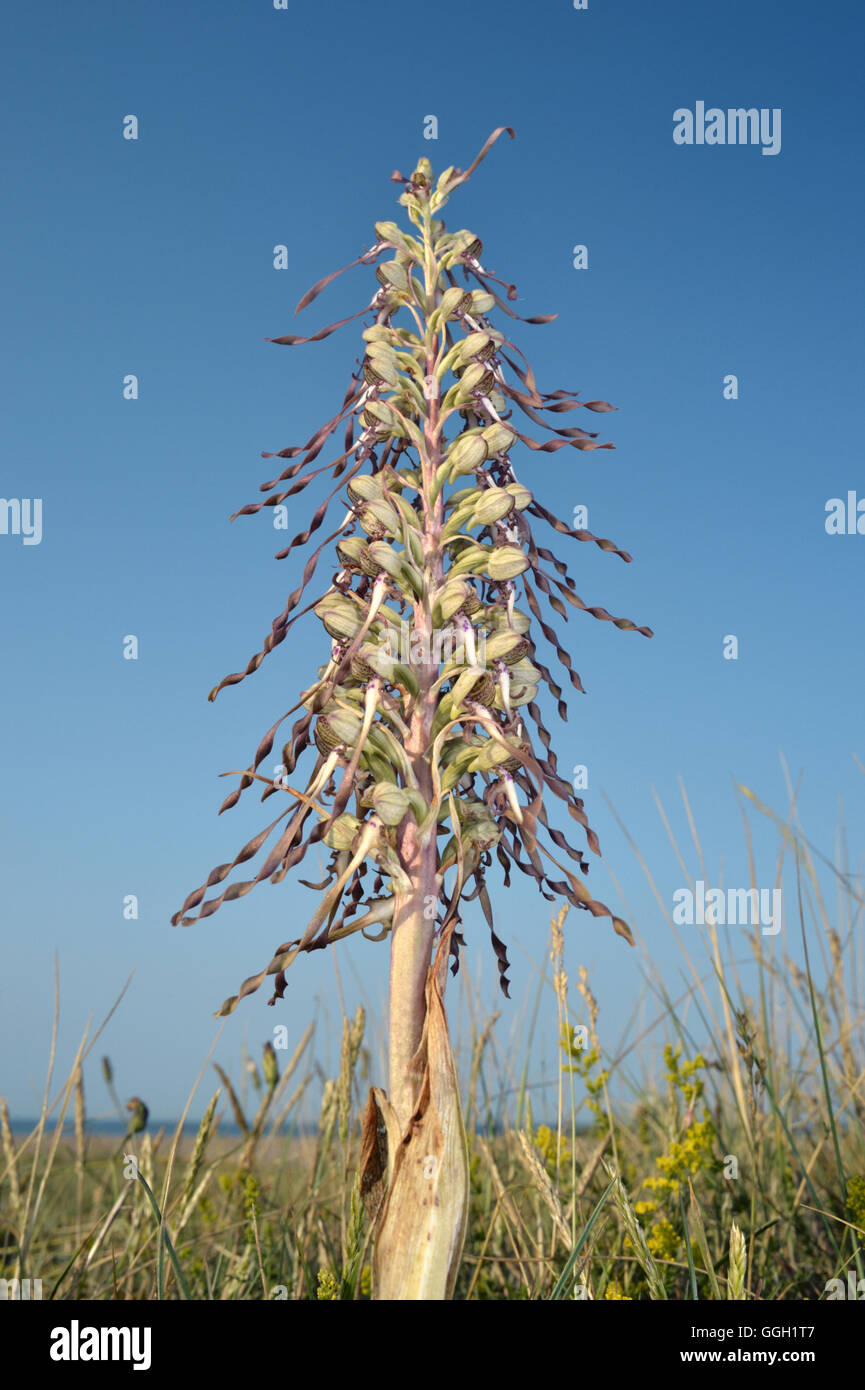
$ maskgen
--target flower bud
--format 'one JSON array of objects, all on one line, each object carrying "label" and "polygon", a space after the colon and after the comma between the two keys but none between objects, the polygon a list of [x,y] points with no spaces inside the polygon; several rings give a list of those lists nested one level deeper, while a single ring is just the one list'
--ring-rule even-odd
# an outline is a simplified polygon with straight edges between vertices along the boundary
[{"label": "flower bud", "polygon": [[272,1043],[269,1041],[264,1044],[263,1051],[262,1068],[266,1084],[270,1090],[274,1088],[279,1078],[278,1064],[275,1051]]},{"label": "flower bud", "polygon": [[484,463],[489,453],[487,442],[480,436],[461,434],[453,443],[448,450],[447,459],[451,466],[451,479],[462,476],[473,471]]}]

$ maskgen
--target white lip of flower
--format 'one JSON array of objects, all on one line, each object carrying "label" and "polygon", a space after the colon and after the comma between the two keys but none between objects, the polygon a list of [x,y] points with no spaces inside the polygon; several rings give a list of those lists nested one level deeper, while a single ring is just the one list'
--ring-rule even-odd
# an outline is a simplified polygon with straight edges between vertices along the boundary
[{"label": "white lip of flower", "polygon": [[506,664],[500,660],[495,662],[499,687],[501,693],[503,705],[509,719],[512,713],[510,703],[510,678]]},{"label": "white lip of flower", "polygon": [[380,608],[388,588],[390,581],[390,577],[386,571],[381,571],[377,576],[374,582],[372,592],[369,609],[367,615],[367,619],[371,622]]},{"label": "white lip of flower", "polygon": [[471,625],[467,618],[462,618],[460,622],[460,627],[462,631],[466,652],[470,665],[477,665],[477,653],[474,638],[474,633]]},{"label": "white lip of flower", "polygon": [[518,800],[512,776],[509,772],[504,772],[502,778],[506,795],[515,819],[519,825],[523,825],[523,813]]},{"label": "white lip of flower", "polygon": [[500,424],[503,423],[499,415],[487,396],[481,396],[481,402],[485,409],[495,422]]},{"label": "white lip of flower", "polygon": [[340,744],[330,752],[314,780],[307,789],[307,795],[311,798],[317,795],[320,790],[325,786],[337,765],[341,760],[345,752],[344,745]]}]

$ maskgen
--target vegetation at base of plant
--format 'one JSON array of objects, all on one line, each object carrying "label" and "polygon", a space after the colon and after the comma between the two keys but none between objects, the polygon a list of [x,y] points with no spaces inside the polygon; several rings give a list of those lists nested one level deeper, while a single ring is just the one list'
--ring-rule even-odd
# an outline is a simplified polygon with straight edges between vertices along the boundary
[{"label": "vegetation at base of plant", "polygon": [[[691,985],[673,1000],[649,949],[642,957],[648,983],[639,1030],[612,1040],[577,957],[569,973],[584,986],[570,994],[565,959],[579,944],[565,939],[561,912],[552,920],[550,957],[538,964],[537,1010],[514,1008],[522,1027],[488,1014],[470,970],[460,973],[460,1005],[472,1027],[455,1029],[470,1153],[468,1237],[454,1296],[458,1300],[590,1299],[627,1302],[654,1298],[735,1301],[826,1298],[828,1281],[858,1271],[865,1239],[865,1079],[858,878],[819,858],[787,816],[781,824],[781,853],[791,854],[810,890],[801,899],[809,959],[793,960],[794,940],[753,938],[734,936],[687,941]],[[362,1300],[372,1297],[370,1229],[356,1179],[366,1078],[362,1038],[378,1034],[369,1010],[346,1019],[335,1067],[319,1085],[325,1041],[308,1030],[274,1083],[256,1088],[249,1057],[223,1058],[197,1133],[153,1125],[118,1140],[93,1131],[89,1118],[111,1107],[129,1121],[116,1089],[148,1096],[149,1060],[142,1052],[133,1079],[99,1071],[98,1032],[83,1038],[65,1080],[47,1085],[43,1113],[28,1133],[14,1131],[7,1107],[0,1099],[0,1278],[41,1278],[45,1299]],[[587,1079],[608,1072],[604,1091],[589,1092],[583,1071],[569,1071],[596,1047],[600,1056]],[[539,1083],[541,1026],[552,1084]],[[584,1026],[590,1047],[570,1052]],[[828,913],[829,888],[836,888],[837,917]]]}]

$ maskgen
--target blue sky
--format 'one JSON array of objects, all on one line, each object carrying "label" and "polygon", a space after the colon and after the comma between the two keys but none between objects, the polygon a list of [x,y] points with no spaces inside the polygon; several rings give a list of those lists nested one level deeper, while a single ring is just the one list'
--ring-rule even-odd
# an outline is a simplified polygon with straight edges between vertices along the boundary
[{"label": "blue sky", "polygon": [[[207,691],[254,653],[299,577],[298,563],[271,559],[284,541],[266,514],[227,522],[275,470],[259,454],[304,441],[333,411],[360,348],[359,323],[307,348],[273,347],[264,338],[317,329],[367,302],[372,271],[350,271],[295,321],[294,306],[311,283],[371,245],[375,220],[403,217],[389,174],[427,154],[436,169],[469,163],[494,126],[514,126],[447,208],[448,227],[468,226],[484,240],[484,264],[518,285],[520,314],[559,313],[550,327],[513,326],[544,390],[568,387],[619,407],[593,421],[617,451],[514,455],[518,477],[560,516],[586,504],[591,528],[632,552],[634,564],[558,538],[583,598],[655,629],[651,642],[575,613],[564,631],[587,694],[571,698],[568,725],[550,724],[561,767],[588,766],[587,808],[604,850],[589,883],[635,925],[660,971],[677,980],[679,952],[610,807],[615,806],[669,902],[684,881],[651,795],[654,787],[683,841],[689,836],[677,778],[685,783],[710,872],[746,886],[743,826],[732,783],[742,781],[782,814],[788,805],[779,749],[797,780],[806,833],[830,856],[842,810],[855,859],[863,828],[861,607],[865,536],[825,534],[826,500],[865,489],[862,461],[861,64],[864,12],[854,3],[622,3],[399,6],[191,3],[177,9],[92,2],[19,8],[7,17],[3,78],[6,318],[0,495],[43,499],[42,543],[0,534],[2,689],[0,1091],[18,1116],[37,1111],[48,1051],[54,951],[61,974],[60,1072],[91,1013],[100,1021],[133,968],[134,982],[92,1056],[112,1055],[119,1089],[167,1117],[180,1110],[214,1037],[213,1010],[312,915],[312,895],[289,877],[184,930],[168,924],[186,894],[266,823],[256,799],[217,819],[227,780],[325,659],[321,628],[308,620],[244,683],[208,704]],[[296,1037],[319,1016],[321,1064],[337,1058],[340,1006],[333,958],[323,953],[297,962],[280,1011],[254,996],[226,1024],[215,1056],[234,1069],[243,1038],[256,1051],[278,1021]],[[645,960],[598,922],[570,919],[567,963],[588,966],[611,1047],[644,993]],[[697,105],[782,110],[782,149],[674,144],[673,112]],[[535,987],[550,910],[526,881],[497,896],[499,932],[510,944],[515,999]],[[343,997],[383,1010],[387,948],[353,940],[338,952]],[[470,910],[468,960],[486,1005],[499,1005],[483,918]],[[754,826],[768,887],[774,880],[773,831],[759,816]],[[95,1066],[88,1068],[93,1110],[109,1109]],[[139,920],[123,920],[124,895],[139,895]],[[139,376],[139,400],[122,399],[125,374]],[[122,639],[139,637],[140,659],[123,661]],[[121,138],[126,114],[139,117],[139,140]],[[739,660],[722,659],[725,635],[738,636]],[[273,269],[275,245],[288,246],[289,269]],[[723,379],[736,374],[739,399],[723,399]],[[572,267],[576,244],[588,246],[588,269]],[[427,115],[438,117],[438,140],[422,138]],[[508,1031],[523,1006],[502,1001]],[[313,508],[299,499],[298,531]]]}]

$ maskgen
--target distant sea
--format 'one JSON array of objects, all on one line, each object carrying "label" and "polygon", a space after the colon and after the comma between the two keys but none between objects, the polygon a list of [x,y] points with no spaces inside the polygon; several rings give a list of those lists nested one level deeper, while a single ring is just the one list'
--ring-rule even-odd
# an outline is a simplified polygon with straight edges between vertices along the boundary
[{"label": "distant sea", "polygon": [[[85,1125],[85,1134],[123,1137],[127,1132],[128,1124],[120,1119],[88,1119]],[[162,1129],[173,1134],[177,1126],[178,1118],[164,1119],[149,1117],[145,1131],[155,1135]],[[10,1118],[12,1133],[19,1136],[31,1133],[39,1123],[38,1118]],[[221,1120],[218,1133],[223,1136],[239,1136],[243,1133],[237,1123]],[[307,1124],[296,1127],[287,1122],[282,1133],[292,1132],[303,1135],[316,1133],[316,1125]],[[188,1119],[183,1125],[183,1133],[195,1136],[200,1124],[200,1119]],[[74,1133],[71,1116],[67,1115],[64,1128],[70,1140]],[[49,1118],[45,1125],[46,1133],[53,1134],[56,1128],[53,1119]]]}]

